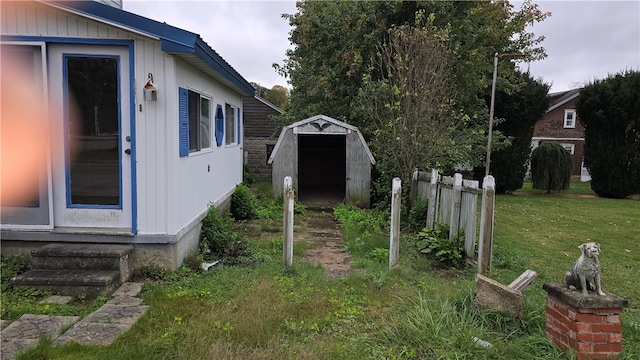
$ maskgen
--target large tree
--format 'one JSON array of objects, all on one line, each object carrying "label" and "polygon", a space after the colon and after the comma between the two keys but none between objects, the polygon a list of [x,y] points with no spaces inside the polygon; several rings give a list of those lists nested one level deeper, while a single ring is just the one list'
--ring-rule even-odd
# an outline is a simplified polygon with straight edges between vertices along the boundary
[{"label": "large tree", "polygon": [[604,197],[623,198],[633,194],[640,193],[640,71],[625,71],[594,82],[582,89],[576,104],[578,117],[584,128],[585,138],[585,146],[584,161],[591,174],[591,187],[597,195]]},{"label": "large tree", "polygon": [[[363,115],[361,106],[357,106],[357,95],[365,84],[365,75],[372,74],[366,81],[384,80],[385,73],[376,62],[379,47],[390,37],[388,30],[394,26],[415,26],[417,19],[426,17],[437,34],[444,37],[450,53],[450,76],[457,95],[449,101],[450,109],[464,125],[452,136],[448,158],[441,157],[436,164],[417,161],[417,167],[435,166],[441,169],[449,169],[452,165],[467,163],[474,165],[484,160],[489,114],[485,99],[490,90],[495,52],[523,54],[528,61],[545,57],[544,49],[538,46],[543,39],[527,31],[527,26],[542,20],[548,15],[526,0],[518,11],[506,1],[377,1],[302,1],[297,3],[298,13],[284,16],[291,24],[290,40],[294,47],[287,52],[287,58],[282,66],[274,65],[284,75],[288,76],[292,86],[290,108],[281,118],[282,123],[290,123],[320,113],[345,121],[359,127],[368,142],[387,128],[375,126],[373,119]],[[378,148],[374,155],[378,161],[376,172],[392,176],[401,176],[396,167],[386,168],[383,164],[391,164],[396,153],[389,152],[387,148]],[[505,60],[500,64],[500,88],[509,89],[514,78],[515,63]],[[493,141],[498,149],[501,141]],[[388,157],[388,161],[380,161]]]},{"label": "large tree", "polygon": [[455,112],[455,89],[452,77],[452,52],[448,45],[445,32],[434,29],[430,23],[426,25],[417,27],[405,25],[391,28],[387,42],[380,47],[377,58],[372,67],[375,72],[365,77],[365,83],[359,94],[359,107],[364,118],[370,120],[375,129],[372,146],[379,159],[380,166],[387,166],[393,176],[398,176],[408,185],[413,168],[435,165],[438,160],[450,157],[455,148],[454,136],[460,129],[464,122]]},{"label": "large tree", "polygon": [[[542,118],[549,105],[548,93],[550,86],[541,80],[532,78],[528,73],[516,72],[516,87],[508,92],[504,90],[497,91],[495,95],[495,115],[497,119],[495,129],[508,138],[507,146],[491,153],[490,173],[496,179],[496,193],[502,193],[511,192],[521,188],[528,166],[528,162],[531,152],[531,141],[536,122]],[[474,168],[474,177],[481,181],[485,173],[485,166]]]}]

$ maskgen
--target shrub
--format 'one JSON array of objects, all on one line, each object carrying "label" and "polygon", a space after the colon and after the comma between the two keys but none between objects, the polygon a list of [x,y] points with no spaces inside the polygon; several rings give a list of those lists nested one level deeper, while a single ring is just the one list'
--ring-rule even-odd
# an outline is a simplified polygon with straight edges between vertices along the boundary
[{"label": "shrub", "polygon": [[414,202],[413,206],[410,210],[408,216],[407,223],[407,227],[409,231],[416,232],[425,227],[426,222],[428,206],[428,199],[424,198],[425,199],[418,199]]},{"label": "shrub", "polygon": [[624,198],[640,192],[640,105],[640,72],[627,70],[604,79],[595,81],[582,89],[576,103],[578,118],[584,128],[585,143],[584,148],[584,161],[591,175],[591,187],[598,196],[613,198]]},{"label": "shrub", "polygon": [[31,269],[31,264],[27,255],[21,255],[17,256],[13,256],[4,258],[0,263],[1,288],[2,292],[8,290],[11,286],[10,280],[14,277],[27,271]]},{"label": "shrub", "polygon": [[243,242],[245,238],[239,233],[234,231],[233,224],[234,221],[230,214],[220,215],[217,209],[212,205],[203,221],[200,238],[200,245],[206,257],[224,257],[229,254],[229,250],[237,248],[236,242]]},{"label": "shrub", "polygon": [[440,264],[457,268],[461,268],[465,266],[464,257],[464,232],[461,228],[453,239],[449,240],[449,225],[440,223],[437,223],[433,229],[423,229],[417,236],[417,247],[420,253],[433,255]]},{"label": "shrub", "polygon": [[569,188],[572,168],[572,156],[566,149],[559,144],[552,142],[545,142],[533,150],[531,158],[531,171],[533,188],[545,190],[549,193],[553,190],[563,191]]},{"label": "shrub", "polygon": [[255,219],[258,215],[257,208],[258,210],[258,202],[255,196],[245,184],[239,184],[236,188],[231,199],[231,214],[236,220]]}]

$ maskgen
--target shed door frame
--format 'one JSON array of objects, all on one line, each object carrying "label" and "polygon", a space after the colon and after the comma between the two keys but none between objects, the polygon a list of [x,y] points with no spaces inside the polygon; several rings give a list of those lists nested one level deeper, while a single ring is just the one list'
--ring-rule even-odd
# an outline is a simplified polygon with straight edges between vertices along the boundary
[{"label": "shed door frame", "polygon": [[[298,188],[297,197],[306,196],[305,191],[319,192],[321,188],[325,192],[329,192],[335,196],[341,195],[343,199],[346,195],[347,185],[347,134],[341,133],[328,133],[324,134],[307,132],[303,133],[298,132],[295,136],[296,140],[296,156],[297,164],[296,168],[297,188]],[[303,154],[307,147],[307,143],[316,139],[324,139],[328,139],[331,146],[322,149],[330,151],[330,154]],[[319,168],[314,168],[302,163],[311,158],[322,162]],[[318,180],[319,182],[315,184],[309,184],[309,180]],[[337,152],[341,152],[339,153],[340,160],[336,158]]]}]

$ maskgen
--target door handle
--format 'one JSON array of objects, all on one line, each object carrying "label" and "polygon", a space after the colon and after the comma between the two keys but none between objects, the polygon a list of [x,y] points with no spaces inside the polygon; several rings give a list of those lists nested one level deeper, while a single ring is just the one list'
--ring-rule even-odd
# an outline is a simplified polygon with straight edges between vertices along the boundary
[{"label": "door handle", "polygon": [[131,154],[131,149],[125,149],[124,152],[129,155]]}]

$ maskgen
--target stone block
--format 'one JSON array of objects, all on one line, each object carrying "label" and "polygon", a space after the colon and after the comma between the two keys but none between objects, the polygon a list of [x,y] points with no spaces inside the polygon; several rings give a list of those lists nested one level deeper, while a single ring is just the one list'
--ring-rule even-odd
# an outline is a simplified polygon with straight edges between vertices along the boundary
[{"label": "stone block", "polygon": [[500,312],[508,316],[516,318],[524,318],[524,301],[521,292],[500,283],[478,273],[476,280],[476,292],[473,307],[495,310]]}]

